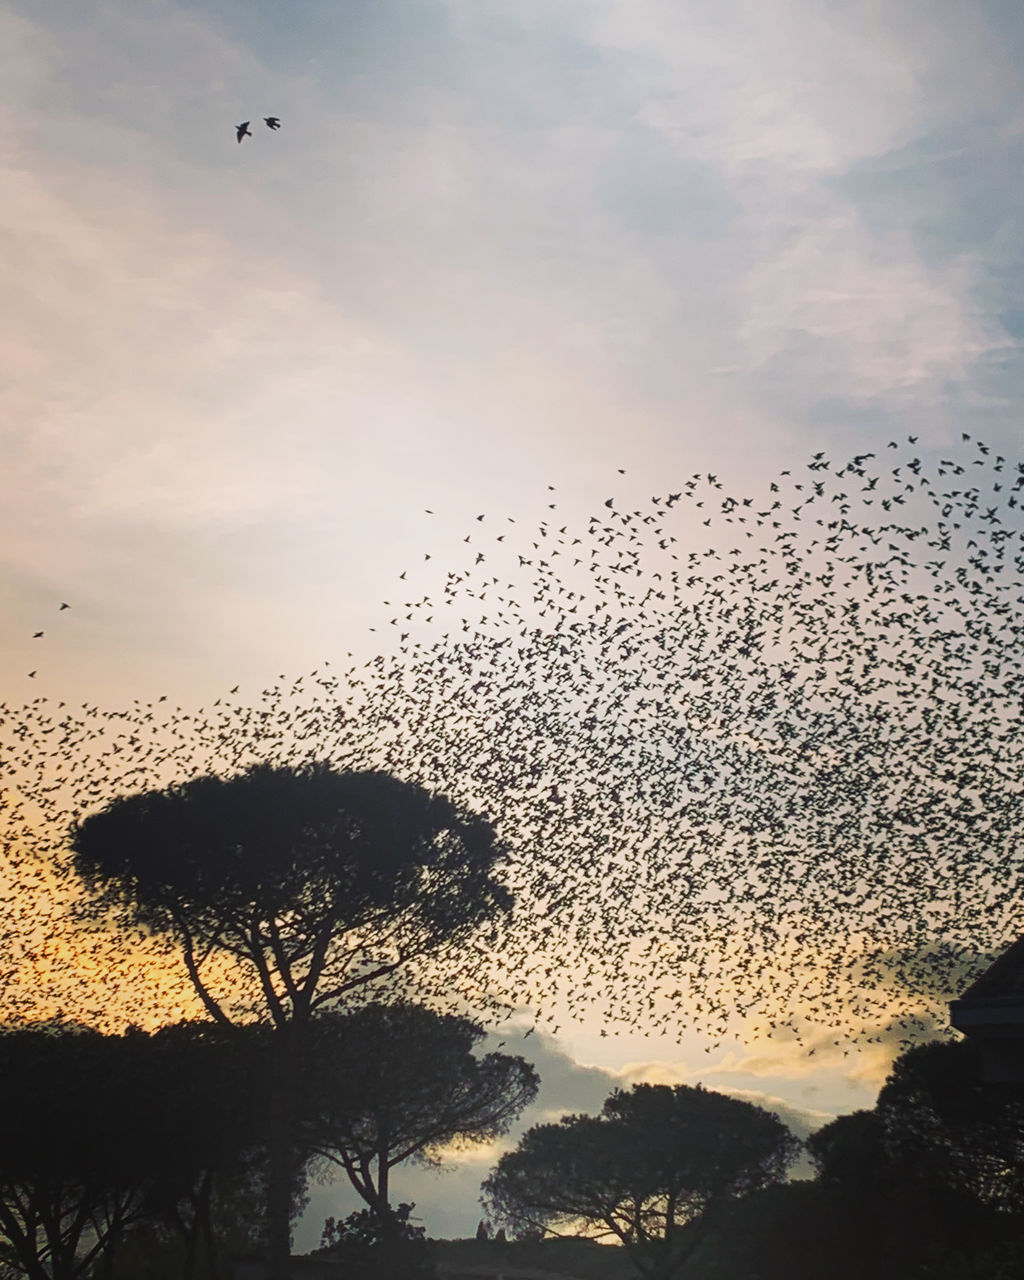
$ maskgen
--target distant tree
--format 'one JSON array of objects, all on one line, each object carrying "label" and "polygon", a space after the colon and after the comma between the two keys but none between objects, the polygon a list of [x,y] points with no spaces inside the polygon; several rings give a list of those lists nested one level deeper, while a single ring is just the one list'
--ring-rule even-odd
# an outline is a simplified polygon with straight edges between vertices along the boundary
[{"label": "distant tree", "polygon": [[414,1205],[404,1203],[383,1212],[369,1208],[356,1212],[339,1222],[332,1218],[326,1220],[319,1249],[314,1256],[330,1258],[345,1263],[347,1274],[356,1275],[362,1280],[433,1280],[437,1273],[423,1226],[413,1224],[411,1216]]},{"label": "distant tree", "polygon": [[[287,1280],[294,1156],[296,1076],[305,1028],[318,1011],[351,999],[360,989],[405,983],[438,993],[446,960],[489,918],[509,905],[509,895],[492,875],[503,854],[490,825],[441,797],[382,773],[341,773],[320,762],[297,768],[260,766],[228,779],[212,776],[116,800],[76,826],[72,834],[74,865],[99,913],[118,910],[124,923],[166,933],[176,941],[195,990],[213,1021],[225,1026],[256,1015],[273,1024],[275,1079],[269,1116],[267,1226],[271,1280]],[[250,985],[244,1005],[215,986],[210,964],[227,960]]]},{"label": "distant tree", "polygon": [[475,1235],[476,1241],[486,1242],[491,1240],[491,1231],[486,1219],[481,1219],[478,1223]]},{"label": "distant tree", "polygon": [[472,1051],[484,1035],[483,1028],[466,1018],[441,1014],[412,1003],[370,1006],[317,1020],[312,1028],[307,1068],[308,1100],[303,1132],[311,1150],[343,1169],[356,1192],[388,1223],[390,1169],[409,1160],[435,1165],[442,1148],[490,1141],[504,1133],[537,1093],[538,1079],[534,1068],[523,1059],[494,1052],[478,1058]]},{"label": "distant tree", "polygon": [[575,1116],[529,1129],[515,1150],[503,1156],[484,1185],[487,1211],[522,1233],[524,1227],[615,1238],[626,1248],[637,1271],[650,1280],[666,1280],[679,1272],[700,1238],[703,1221],[721,1204],[780,1181],[801,1145],[777,1117],[753,1105],[699,1087],[641,1085],[611,1094],[598,1117]]}]

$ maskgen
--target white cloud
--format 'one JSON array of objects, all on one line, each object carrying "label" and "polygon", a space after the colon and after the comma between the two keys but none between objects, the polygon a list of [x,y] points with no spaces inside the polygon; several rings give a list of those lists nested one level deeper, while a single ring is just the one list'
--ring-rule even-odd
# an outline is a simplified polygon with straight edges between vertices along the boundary
[{"label": "white cloud", "polygon": [[[6,217],[17,325],[4,344],[7,418],[20,424],[11,469],[17,555],[38,559],[54,534],[35,514],[63,506],[82,524],[166,525],[175,536],[240,521],[324,519],[334,477],[363,517],[365,487],[348,481],[404,454],[451,490],[495,484],[494,458],[509,487],[538,465],[583,469],[617,455],[624,432],[663,469],[678,453],[681,435],[699,450],[716,427],[754,459],[783,440],[776,420],[822,396],[926,408],[999,342],[971,302],[973,263],[927,270],[907,235],[876,236],[826,180],[852,162],[911,138],[933,108],[920,53],[858,8],[789,3],[706,8],[647,3],[526,8],[448,3],[455,30],[450,86],[414,83],[385,102],[370,86],[344,86],[344,97],[302,63],[292,74],[271,69],[208,18],[165,1],[125,20],[109,5],[72,39],[8,18],[21,98]],[[718,183],[734,206],[714,235],[689,236],[684,206],[677,233],[649,235],[616,200],[638,177],[621,159],[646,138],[667,148],[645,163],[652,174],[687,165],[695,208]],[[286,134],[233,143],[236,105],[264,94],[288,117]],[[60,544],[73,572],[83,569],[80,536]],[[332,513],[326,526],[343,539],[355,528]],[[34,509],[17,497],[32,489],[41,500]]]},{"label": "white cloud", "polygon": [[763,247],[740,289],[743,317],[736,334],[745,351],[749,372],[771,372],[776,364],[778,380],[798,385],[807,399],[830,396],[885,403],[891,408],[930,410],[943,398],[949,381],[967,381],[974,360],[1010,344],[977,314],[971,300],[970,265],[962,260],[943,270],[925,268],[906,237],[883,241],[869,234],[857,216],[837,198],[822,194],[816,216],[807,216],[799,235],[779,236],[780,217],[771,236],[765,228]]},{"label": "white cloud", "polygon": [[[664,139],[678,163],[721,181],[734,206],[715,242],[684,256],[689,296],[679,291],[677,347],[689,374],[685,344],[718,346],[714,367],[742,376],[737,398],[767,384],[777,405],[790,401],[798,414],[823,396],[886,404],[893,411],[933,412],[951,382],[966,383],[975,361],[1008,345],[998,325],[986,320],[977,301],[978,264],[964,256],[942,271],[923,264],[908,227],[892,235],[868,227],[833,181],[859,161],[898,149],[949,116],[990,107],[1010,83],[1009,70],[982,19],[947,11],[947,28],[936,35],[930,21],[897,23],[866,3],[821,4],[808,0],[681,6],[661,0],[562,6],[546,12],[527,10],[520,21],[532,33],[556,28],[600,53],[609,96],[621,109],[620,129],[645,130]],[[567,100],[562,105],[580,138],[573,157],[596,156],[590,131],[607,141],[610,121],[589,117],[586,102]],[[468,31],[485,30],[502,6],[453,4]],[[645,245],[666,266],[679,240]],[[685,315],[703,306],[703,342]],[[645,331],[656,351],[667,335]],[[956,48],[975,54],[965,69]]]}]

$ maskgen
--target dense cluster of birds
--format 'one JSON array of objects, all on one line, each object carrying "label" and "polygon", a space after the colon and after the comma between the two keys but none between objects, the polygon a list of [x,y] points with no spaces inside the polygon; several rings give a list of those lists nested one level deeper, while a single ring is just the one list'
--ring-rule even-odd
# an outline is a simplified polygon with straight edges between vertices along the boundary
[{"label": "dense cluster of birds", "polygon": [[[253,135],[249,127],[250,121],[246,120],[235,127],[237,143],[241,143],[244,137],[252,137]],[[276,131],[282,126],[279,118],[275,116],[262,117],[264,124],[272,131]]]},{"label": "dense cluster of birds", "polygon": [[477,947],[446,980],[471,999],[483,993],[511,1008],[603,1011],[612,1022],[661,1033],[684,1024],[716,1036],[740,1024],[744,1035],[794,1038],[816,1024],[847,1036],[908,1040],[945,1022],[942,1004],[1024,927],[1024,864],[1017,850],[1024,824],[1024,520],[1024,466],[966,435],[943,456],[910,440],[836,461],[819,451],[800,472],[782,471],[762,492],[732,496],[717,475],[695,474],[638,506],[610,496],[588,520],[563,519],[552,489],[546,518],[531,531],[511,517],[483,512],[472,523],[464,562],[415,599],[390,599],[376,656],[285,678],[247,699],[237,689],[198,711],[141,701],[119,711],[47,701],[0,708],[10,857],[60,867],[68,824],[114,797],[209,771],[234,772],[256,761],[330,760],[340,768],[386,768],[490,814],[509,848],[505,873],[518,905],[491,945]]}]

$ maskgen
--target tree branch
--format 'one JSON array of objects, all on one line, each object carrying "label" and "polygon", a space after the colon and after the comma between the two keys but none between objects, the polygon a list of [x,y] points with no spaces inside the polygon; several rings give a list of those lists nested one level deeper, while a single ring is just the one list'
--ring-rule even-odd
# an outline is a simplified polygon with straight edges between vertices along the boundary
[{"label": "tree branch", "polygon": [[210,1016],[220,1025],[230,1027],[232,1023],[219,1004],[209,991],[202,979],[195,955],[193,939],[181,912],[172,912],[172,919],[181,939],[183,955],[188,973],[193,986]]}]

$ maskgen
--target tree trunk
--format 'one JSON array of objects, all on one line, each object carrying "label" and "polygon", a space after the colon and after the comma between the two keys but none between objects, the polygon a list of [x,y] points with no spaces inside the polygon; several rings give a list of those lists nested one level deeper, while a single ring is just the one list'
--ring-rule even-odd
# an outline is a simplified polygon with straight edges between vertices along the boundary
[{"label": "tree trunk", "polygon": [[268,1142],[268,1169],[266,1195],[266,1246],[268,1269],[268,1280],[289,1280],[291,1236],[292,1162],[291,1138],[286,1106],[276,1097],[271,1102]]},{"label": "tree trunk", "polygon": [[382,1242],[390,1242],[395,1238],[396,1224],[391,1214],[389,1200],[389,1178],[390,1168],[388,1162],[390,1150],[390,1132],[387,1113],[377,1113],[377,1123],[378,1148],[377,1155],[377,1210],[380,1227],[380,1235]]},{"label": "tree trunk", "polygon": [[193,1190],[189,1195],[192,1211],[190,1225],[186,1225],[179,1212],[177,1215],[179,1230],[186,1247],[183,1275],[183,1280],[195,1280],[200,1273],[200,1246],[202,1242],[206,1249],[208,1279],[216,1276],[211,1252],[212,1234],[210,1215],[211,1190],[213,1174],[207,1169],[201,1176],[197,1190]]},{"label": "tree trunk", "polygon": [[212,1222],[213,1173],[209,1171],[204,1175],[200,1193],[198,1210],[199,1216],[199,1227],[196,1245],[198,1250],[198,1236],[201,1234],[205,1248],[208,1280],[218,1280],[219,1270],[219,1262],[218,1249]]},{"label": "tree trunk", "polygon": [[382,1136],[378,1157],[378,1173],[377,1184],[379,1211],[384,1229],[386,1232],[390,1224],[389,1205],[389,1183],[388,1148],[386,1138]]},{"label": "tree trunk", "polygon": [[266,1238],[267,1280],[290,1280],[291,1213],[295,1166],[294,1150],[296,1105],[294,1093],[296,1082],[295,1028],[290,1023],[278,1028],[274,1038],[275,1068],[272,1074],[272,1090],[268,1108],[268,1161],[266,1215]]}]

